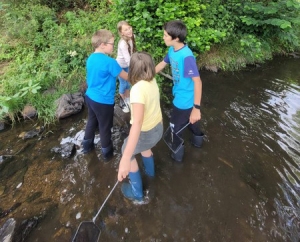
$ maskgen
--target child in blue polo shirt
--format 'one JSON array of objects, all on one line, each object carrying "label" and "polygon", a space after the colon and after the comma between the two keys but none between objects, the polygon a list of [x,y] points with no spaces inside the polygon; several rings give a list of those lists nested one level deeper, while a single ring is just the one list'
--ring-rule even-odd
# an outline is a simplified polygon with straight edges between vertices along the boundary
[{"label": "child in blue polo shirt", "polygon": [[94,140],[96,128],[98,127],[100,135],[101,148],[104,159],[107,161],[113,156],[113,147],[111,137],[111,128],[113,127],[114,101],[116,89],[116,77],[119,76],[127,81],[128,76],[127,72],[123,71],[115,59],[107,55],[112,53],[114,45],[114,36],[110,31],[102,29],[98,31],[93,35],[91,40],[94,51],[88,58],[86,64],[87,76],[87,87],[85,99],[88,109],[88,118],[85,131],[85,136],[82,143],[83,147],[83,153],[87,153],[93,149],[94,149]]},{"label": "child in blue polo shirt", "polygon": [[[170,126],[173,132],[176,133],[183,128],[186,124],[190,123],[188,126],[193,135],[191,141],[194,146],[201,147],[203,140],[203,134],[199,127],[199,121],[201,118],[200,106],[202,94],[202,83],[196,63],[195,57],[190,49],[184,42],[187,35],[187,29],[184,23],[179,20],[173,20],[164,24],[164,32],[163,39],[165,43],[169,48],[168,52],[163,61],[156,65],[156,73],[160,72],[167,64],[171,65],[172,76],[173,80],[173,87],[172,92],[174,97],[173,101],[173,105],[170,122]],[[172,152],[172,158],[176,161],[181,162],[184,154],[184,144],[176,153]],[[177,135],[182,136],[181,132]]]}]

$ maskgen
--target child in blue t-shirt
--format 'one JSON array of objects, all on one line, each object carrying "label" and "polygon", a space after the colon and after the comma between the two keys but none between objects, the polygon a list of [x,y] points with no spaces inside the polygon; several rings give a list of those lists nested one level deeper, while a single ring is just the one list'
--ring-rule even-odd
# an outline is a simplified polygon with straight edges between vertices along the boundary
[{"label": "child in blue t-shirt", "polygon": [[[187,33],[187,29],[184,23],[178,20],[173,20],[164,24],[164,32],[163,39],[165,43],[169,48],[168,52],[163,61],[156,65],[156,73],[160,72],[167,64],[171,65],[172,76],[173,80],[173,87],[172,92],[174,97],[173,102],[173,107],[170,122],[170,126],[173,132],[176,133],[182,129],[186,124],[190,123],[188,126],[193,135],[191,141],[194,146],[201,147],[203,140],[203,134],[199,127],[199,121],[201,118],[200,106],[202,94],[202,82],[199,73],[194,55],[188,46],[184,43]],[[172,158],[176,161],[181,162],[184,154],[184,144],[176,153],[172,152]],[[178,135],[183,136],[180,132]]]},{"label": "child in blue t-shirt", "polygon": [[94,51],[88,58],[86,63],[87,79],[87,87],[85,99],[88,109],[88,118],[85,131],[85,136],[82,143],[83,147],[83,153],[87,153],[94,148],[94,140],[96,128],[98,127],[101,139],[101,147],[103,156],[106,161],[113,156],[113,147],[111,139],[111,129],[113,126],[114,104],[114,100],[116,89],[116,77],[119,76],[127,80],[128,77],[127,72],[123,71],[115,59],[112,58],[107,55],[112,53],[114,45],[114,36],[110,31],[102,29],[104,30],[99,30],[93,35],[91,40]]}]

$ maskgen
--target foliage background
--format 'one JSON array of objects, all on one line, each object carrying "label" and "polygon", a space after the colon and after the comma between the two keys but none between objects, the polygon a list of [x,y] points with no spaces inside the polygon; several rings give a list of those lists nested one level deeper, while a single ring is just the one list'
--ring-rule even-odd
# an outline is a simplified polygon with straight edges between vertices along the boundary
[{"label": "foliage background", "polygon": [[[18,114],[26,104],[30,104],[37,108],[39,119],[46,124],[55,122],[55,100],[65,93],[77,92],[85,81],[85,60],[92,51],[90,40],[91,36],[97,29],[104,28],[109,29],[117,35],[116,25],[119,20],[128,20],[133,27],[136,35],[138,49],[149,51],[157,62],[161,60],[167,51],[162,39],[162,27],[165,22],[174,19],[180,19],[185,22],[189,30],[187,43],[192,49],[197,57],[199,68],[212,68],[224,70],[237,70],[249,64],[260,63],[277,54],[287,54],[291,52],[299,51],[300,41],[300,4],[299,0],[256,1],[252,0],[232,1],[212,0],[192,0],[188,1],[174,0],[151,0],[145,1],[123,0],[71,0],[13,0],[0,2],[0,30],[1,34],[0,47],[0,65],[2,74],[0,78],[0,120],[8,117],[13,121],[19,118]],[[162,78],[158,77],[159,85],[163,87]]]}]

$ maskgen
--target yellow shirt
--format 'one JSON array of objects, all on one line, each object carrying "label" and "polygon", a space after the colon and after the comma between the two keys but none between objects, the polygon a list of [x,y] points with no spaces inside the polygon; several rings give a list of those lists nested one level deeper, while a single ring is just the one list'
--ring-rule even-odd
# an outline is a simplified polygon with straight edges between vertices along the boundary
[{"label": "yellow shirt", "polygon": [[142,126],[141,131],[148,131],[155,127],[158,123],[162,121],[162,115],[160,105],[160,98],[159,89],[155,78],[149,82],[143,80],[139,81],[131,87],[130,95],[131,111],[131,119],[130,123],[133,124],[133,114],[132,103],[139,103],[144,104],[144,117]]}]

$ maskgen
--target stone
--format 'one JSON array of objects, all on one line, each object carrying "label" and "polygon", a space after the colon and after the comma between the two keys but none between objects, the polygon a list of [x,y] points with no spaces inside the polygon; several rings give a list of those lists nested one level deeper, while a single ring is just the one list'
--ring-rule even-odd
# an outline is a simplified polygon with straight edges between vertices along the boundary
[{"label": "stone", "polygon": [[23,108],[22,115],[24,119],[30,119],[34,118],[37,114],[37,110],[31,105],[27,105]]},{"label": "stone", "polygon": [[66,94],[62,95],[59,99],[56,100],[57,108],[56,113],[56,117],[59,119],[65,118],[72,115],[77,113],[81,111],[84,103],[84,99],[82,93],[80,92],[76,92],[78,93],[70,94]]},{"label": "stone", "polygon": [[0,131],[5,129],[5,123],[2,121],[0,121]]},{"label": "stone", "polygon": [[24,139],[24,140],[33,138],[33,137],[37,136],[43,132],[44,131],[44,127],[43,126],[39,126],[34,129],[26,132],[24,132],[20,133],[18,137]]},{"label": "stone", "polygon": [[70,142],[66,142],[68,143],[61,144],[61,146],[59,147],[55,147],[50,150],[55,153],[59,153],[63,158],[67,158],[71,157],[76,150],[75,148],[75,144]]},{"label": "stone", "polygon": [[218,67],[214,65],[206,65],[205,68],[206,70],[211,71],[215,73],[219,72],[218,71]]},{"label": "stone", "polygon": [[13,218],[9,218],[0,229],[0,239],[1,241],[10,242],[12,241],[13,236],[15,228],[16,222]]}]

